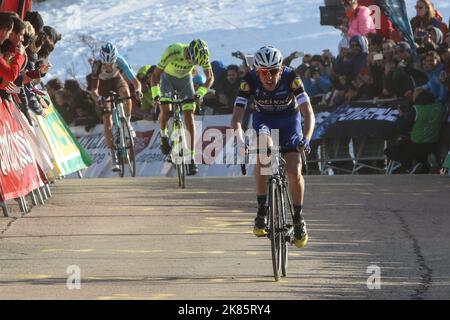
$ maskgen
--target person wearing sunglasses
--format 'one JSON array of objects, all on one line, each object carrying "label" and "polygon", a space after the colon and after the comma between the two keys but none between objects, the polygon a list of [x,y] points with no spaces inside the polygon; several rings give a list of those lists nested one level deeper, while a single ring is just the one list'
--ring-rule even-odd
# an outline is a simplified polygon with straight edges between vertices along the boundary
[{"label": "person wearing sunglasses", "polygon": [[[196,102],[190,103],[183,105],[183,110],[186,128],[190,135],[190,141],[188,141],[188,146],[191,151],[191,162],[189,165],[188,175],[194,175],[198,173],[198,167],[195,161],[195,131],[194,114],[196,109],[200,102],[214,83],[214,77],[212,67],[210,61],[210,52],[206,42],[200,39],[195,39],[188,44],[176,43],[168,47],[163,54],[160,61],[153,73],[151,79],[151,89],[153,98],[156,104],[160,106],[160,112],[159,119],[161,139],[161,150],[164,155],[170,154],[171,148],[169,141],[168,123],[170,118],[170,111],[173,91],[176,89],[181,99],[196,99]],[[200,86],[195,92],[192,73],[196,65],[201,66],[206,76],[205,84]]]},{"label": "person wearing sunglasses", "polygon": [[411,24],[414,34],[415,38],[420,38],[420,35],[427,31],[427,27],[431,26],[439,28],[444,35],[448,29],[446,25],[442,21],[442,16],[435,8],[433,4],[430,0],[420,0],[416,2],[415,10],[416,8],[416,16],[411,19]]},{"label": "person wearing sunglasses", "polygon": [[[254,98],[253,127],[258,136],[258,149],[264,149],[272,145],[279,145],[286,161],[288,178],[295,211],[294,222],[294,243],[299,249],[307,245],[308,237],[305,222],[302,215],[305,185],[302,175],[302,163],[300,154],[303,152],[310,153],[309,143],[313,133],[315,124],[315,118],[308,94],[306,93],[301,79],[293,69],[282,66],[283,57],[279,50],[271,46],[264,46],[255,53],[254,69],[247,74],[241,82],[240,90],[236,100],[231,125],[238,133],[239,141],[243,143],[242,128],[242,120],[251,98]],[[258,205],[258,210],[253,231],[256,237],[266,237],[266,227],[268,210],[267,201],[267,184],[263,169],[268,168],[262,165],[260,157],[256,166],[256,189]],[[273,141],[271,136],[275,136],[279,132],[279,141]],[[304,126],[302,131],[302,114],[304,118]]]}]

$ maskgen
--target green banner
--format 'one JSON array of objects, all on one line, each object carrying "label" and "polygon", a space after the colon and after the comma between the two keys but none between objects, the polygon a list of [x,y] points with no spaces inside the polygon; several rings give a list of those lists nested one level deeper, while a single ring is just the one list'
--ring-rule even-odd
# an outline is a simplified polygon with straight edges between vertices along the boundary
[{"label": "green banner", "polygon": [[44,110],[44,115],[35,117],[35,118],[47,141],[53,156],[54,165],[59,175],[66,176],[81,170],[85,169],[91,165],[92,161],[89,155],[79,143],[70,130],[49,99],[45,99],[49,104],[49,108]]}]

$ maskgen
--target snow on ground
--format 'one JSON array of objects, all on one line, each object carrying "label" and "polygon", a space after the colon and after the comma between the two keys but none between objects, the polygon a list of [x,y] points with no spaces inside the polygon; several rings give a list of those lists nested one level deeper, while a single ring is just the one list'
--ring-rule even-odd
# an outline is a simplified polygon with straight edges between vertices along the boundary
[{"label": "snow on ground", "polygon": [[[97,47],[107,41],[114,42],[135,70],[145,64],[156,64],[165,48],[175,42],[187,43],[194,38],[202,38],[209,44],[212,60],[220,60],[227,64],[241,62],[230,54],[239,49],[245,53],[253,53],[263,45],[269,44],[277,47],[286,55],[296,50],[312,53],[321,53],[323,49],[329,48],[336,53],[341,34],[332,27],[320,25],[319,6],[323,5],[323,0],[194,0],[188,1],[166,0],[96,0],[48,0],[34,6],[34,10],[40,11],[47,25],[51,25],[63,34],[63,40],[59,42],[51,58],[53,69],[48,78],[55,76],[65,79],[75,77],[82,80],[89,71],[88,59],[93,55],[87,43],[92,43]],[[434,0],[435,5],[443,14],[447,22],[450,17],[450,3],[446,0]],[[409,14],[413,15],[416,1],[406,0]]]}]

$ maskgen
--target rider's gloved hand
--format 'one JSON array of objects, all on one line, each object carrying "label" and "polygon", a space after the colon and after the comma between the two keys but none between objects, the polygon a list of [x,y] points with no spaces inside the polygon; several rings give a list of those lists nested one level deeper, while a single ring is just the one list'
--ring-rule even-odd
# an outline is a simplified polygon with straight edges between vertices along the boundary
[{"label": "rider's gloved hand", "polygon": [[203,101],[202,97],[198,94],[195,94],[194,97],[195,102],[197,106],[197,107],[201,106],[201,105]]},{"label": "rider's gloved hand", "polygon": [[311,152],[310,141],[305,136],[298,145],[297,148],[298,151],[300,152],[304,151],[306,155],[309,155]]},{"label": "rider's gloved hand", "polygon": [[160,104],[161,98],[161,91],[159,86],[152,86],[151,89],[152,96],[155,104],[158,105]]}]

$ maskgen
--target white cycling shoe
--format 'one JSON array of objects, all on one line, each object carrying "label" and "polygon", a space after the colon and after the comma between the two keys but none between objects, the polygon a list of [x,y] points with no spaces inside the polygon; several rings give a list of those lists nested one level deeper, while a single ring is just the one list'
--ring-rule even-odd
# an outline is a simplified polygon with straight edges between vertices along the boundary
[{"label": "white cycling shoe", "polygon": [[118,172],[120,171],[120,167],[118,163],[118,159],[116,154],[115,152],[111,152],[111,168],[113,172]]}]

